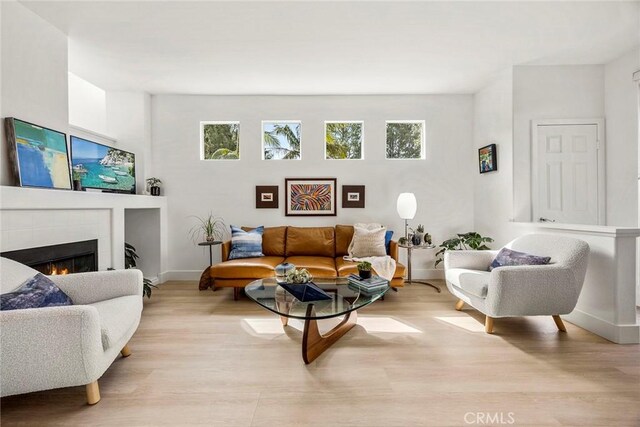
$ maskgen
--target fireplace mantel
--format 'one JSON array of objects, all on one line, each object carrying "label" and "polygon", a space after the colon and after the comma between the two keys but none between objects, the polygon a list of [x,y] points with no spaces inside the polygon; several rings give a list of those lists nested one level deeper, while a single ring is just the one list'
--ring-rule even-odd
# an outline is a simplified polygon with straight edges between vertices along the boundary
[{"label": "fireplace mantel", "polygon": [[[124,256],[125,228],[126,224],[132,224],[127,229],[127,241],[131,241],[140,253],[154,254],[145,257],[145,263],[151,271],[142,271],[152,277],[157,276],[161,283],[163,274],[166,270],[167,234],[167,206],[166,197],[154,196],[60,190],[0,186],[0,209],[2,213],[13,211],[25,211],[38,213],[44,211],[108,211],[110,220],[108,226],[110,256],[101,268],[112,267],[117,269],[124,268]],[[22,249],[18,247],[3,247],[2,251]],[[0,229],[5,230],[6,224],[0,222]]]}]

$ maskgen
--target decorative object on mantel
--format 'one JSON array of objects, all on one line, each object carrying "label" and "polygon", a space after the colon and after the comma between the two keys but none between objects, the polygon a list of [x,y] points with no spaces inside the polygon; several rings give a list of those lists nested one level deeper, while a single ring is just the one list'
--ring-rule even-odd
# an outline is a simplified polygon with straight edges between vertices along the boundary
[{"label": "decorative object on mantel", "polygon": [[[136,248],[129,244],[125,242],[125,269],[136,268],[139,257],[136,251]],[[147,278],[143,278],[143,296],[151,297],[152,288],[157,288],[157,286],[153,284],[151,280]]]},{"label": "decorative object on mantel", "polygon": [[260,209],[279,208],[279,188],[276,184],[276,186],[256,186],[256,208]]},{"label": "decorative object on mantel", "polygon": [[190,217],[197,219],[198,223],[189,230],[189,234],[194,244],[196,244],[203,240],[207,242],[221,241],[224,235],[224,232],[226,228],[223,218],[215,216],[211,211],[207,216],[203,217],[195,216]]},{"label": "decorative object on mantel", "polygon": [[366,261],[362,261],[357,264],[360,279],[367,279],[371,278],[371,274],[372,266],[370,262]]},{"label": "decorative object on mantel", "polygon": [[336,216],[336,178],[285,178],[286,209],[285,216]]},{"label": "decorative object on mantel", "polygon": [[417,210],[417,203],[415,195],[412,193],[402,193],[398,196],[397,203],[397,212],[399,217],[405,221],[405,233],[404,237],[405,241],[409,240],[408,231],[408,220],[414,218]]},{"label": "decorative object on mantel", "polygon": [[440,246],[440,250],[436,254],[435,268],[442,262],[443,262],[444,254],[447,250],[490,250],[490,247],[485,244],[493,242],[493,239],[489,237],[485,237],[476,232],[466,232],[468,233],[457,234],[457,236],[444,241]]},{"label": "decorative object on mantel", "polygon": [[80,172],[75,169],[74,168],[72,172],[73,182],[73,190],[76,191],[84,191],[81,181],[81,176]]},{"label": "decorative object on mantel", "polygon": [[342,185],[342,208],[365,208],[365,185]]},{"label": "decorative object on mantel", "polygon": [[486,173],[488,172],[497,171],[497,153],[496,144],[489,144],[489,145],[482,147],[478,150],[479,158],[479,166],[480,174]]},{"label": "decorative object on mantel", "polygon": [[160,188],[158,184],[161,184],[162,182],[159,178],[153,177],[151,177],[146,179],[147,186],[149,187],[149,190],[152,196],[160,196]]},{"label": "decorative object on mantel", "polygon": [[5,130],[11,164],[11,168],[15,184],[22,187],[31,187],[72,190],[72,186],[66,137],[64,133],[14,118],[4,118]]}]

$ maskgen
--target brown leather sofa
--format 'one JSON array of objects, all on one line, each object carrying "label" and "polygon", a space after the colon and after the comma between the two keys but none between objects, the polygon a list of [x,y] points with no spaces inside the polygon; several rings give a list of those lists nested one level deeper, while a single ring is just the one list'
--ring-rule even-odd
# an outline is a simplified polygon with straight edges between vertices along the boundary
[{"label": "brown leather sofa", "polygon": [[[316,278],[329,278],[344,277],[357,272],[357,263],[343,260],[343,256],[347,254],[348,248],[353,236],[353,226],[345,225],[338,225],[334,227],[293,227],[289,226],[269,227],[264,229],[262,246],[264,257],[228,260],[232,242],[228,241],[222,244],[222,262],[211,267],[209,273],[215,287],[234,287],[234,300],[238,298],[241,289],[249,283],[257,279],[275,277],[274,267],[285,261],[293,264],[298,268],[305,268]],[[404,286],[405,266],[398,262],[391,286],[395,288]],[[390,256],[397,261],[398,245],[393,240],[390,245]],[[242,227],[246,230],[251,230],[251,228]]]}]

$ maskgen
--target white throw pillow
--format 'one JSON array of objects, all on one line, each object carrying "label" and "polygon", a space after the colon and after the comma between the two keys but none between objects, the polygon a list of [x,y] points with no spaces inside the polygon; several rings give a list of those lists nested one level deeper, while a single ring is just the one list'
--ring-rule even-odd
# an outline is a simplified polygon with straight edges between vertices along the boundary
[{"label": "white throw pillow", "polygon": [[359,258],[377,256],[386,256],[385,240],[386,228],[381,226],[380,224],[354,224],[354,234],[349,247],[349,257]]}]

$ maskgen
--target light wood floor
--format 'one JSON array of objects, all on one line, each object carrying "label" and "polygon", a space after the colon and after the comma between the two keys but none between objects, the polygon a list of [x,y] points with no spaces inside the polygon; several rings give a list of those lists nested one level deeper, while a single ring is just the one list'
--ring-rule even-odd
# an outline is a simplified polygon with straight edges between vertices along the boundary
[{"label": "light wood floor", "polygon": [[164,284],[145,305],[142,324],[130,344],[133,354],[127,359],[118,358],[99,382],[102,399],[95,407],[86,406],[84,386],[4,398],[1,402],[1,426],[71,425],[126,426],[150,425],[275,426],[463,426],[481,416],[501,414],[505,424],[512,416],[517,426],[640,426],[640,345],[614,345],[567,322],[568,334],[559,333],[551,317],[496,319],[494,336],[483,333],[482,315],[466,306],[461,313],[454,310],[455,299],[445,290],[439,295],[426,286],[411,285],[358,312],[358,325],[311,365],[305,366],[301,358],[300,322],[283,334],[279,318],[247,299],[233,302],[231,290],[198,292],[196,283],[178,282]]}]

